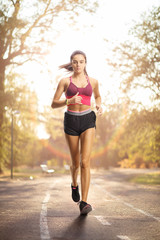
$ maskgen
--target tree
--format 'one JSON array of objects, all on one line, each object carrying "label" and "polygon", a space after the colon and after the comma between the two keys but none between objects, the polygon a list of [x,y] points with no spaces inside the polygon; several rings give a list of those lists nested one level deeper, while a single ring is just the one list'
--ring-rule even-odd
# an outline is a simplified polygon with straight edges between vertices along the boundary
[{"label": "tree", "polygon": [[[7,95],[9,94],[12,101],[7,104],[6,113],[4,116],[4,120],[1,129],[0,133],[0,137],[2,145],[0,147],[0,172],[2,172],[5,167],[10,168],[11,150],[11,113],[10,109],[17,109],[21,112],[18,116],[14,114],[13,110],[13,141],[14,142],[13,146],[14,154],[13,153],[14,159],[14,165],[23,164],[30,164],[34,165],[35,161],[38,157],[38,153],[36,158],[34,157],[37,152],[38,146],[38,139],[36,135],[36,129],[38,124],[37,97],[35,93],[31,92],[29,88],[22,86],[15,87],[14,83],[10,78],[10,84],[5,84]],[[17,79],[18,75],[16,76],[13,77]]]},{"label": "tree", "polygon": [[53,27],[54,20],[60,13],[64,12],[68,12],[73,19],[73,14],[78,14],[78,10],[81,8],[92,13],[97,6],[96,1],[92,1],[92,3],[88,3],[88,1],[76,0],[61,0],[57,1],[47,0],[42,0],[38,1],[34,0],[29,2],[20,0],[0,0],[0,64],[0,102],[2,103],[0,109],[0,129],[3,123],[5,100],[5,90],[6,68],[11,65],[23,65],[26,61],[33,60],[37,56],[45,54],[47,49],[53,42],[53,34],[52,36],[48,34]]},{"label": "tree", "polygon": [[160,120],[160,110],[156,109],[149,110],[142,110],[139,112],[136,110],[132,111],[132,113],[127,121],[124,131],[119,140],[117,146],[120,156],[122,160],[123,167],[125,162],[127,167],[139,167],[144,166],[142,167],[159,166],[160,164],[160,153],[159,134],[160,128],[159,124]]},{"label": "tree", "polygon": [[[54,39],[57,31],[53,21],[60,16],[62,20],[69,19],[72,23],[77,19],[73,17],[78,15],[80,10],[83,11],[88,11],[89,13],[93,13],[98,5],[95,1],[88,2],[87,0],[59,0],[55,1],[51,0],[35,0],[31,1],[23,0],[0,0],[0,104],[0,149],[2,149],[3,135],[1,131],[7,115],[6,108],[10,110],[14,110],[13,107],[17,106],[18,102],[16,102],[20,91],[17,91],[17,86],[13,84],[15,76],[12,71],[11,76],[8,76],[9,69],[22,65],[28,61],[32,61],[34,60],[39,61],[39,56],[42,56],[48,52],[50,47],[54,43]],[[1,161],[4,155],[0,153],[0,159]],[[11,92],[9,85],[13,83]],[[7,81],[7,87],[5,86]]]},{"label": "tree", "polygon": [[138,89],[136,88],[150,89],[152,93],[152,100],[160,100],[160,70],[159,72],[160,66],[160,7],[154,7],[149,14],[145,13],[142,15],[141,22],[135,24],[133,28],[130,30],[130,34],[134,37],[134,40],[128,40],[125,42],[120,44],[120,46],[115,47],[113,51],[114,55],[114,60],[108,60],[109,64],[113,67],[113,69],[120,73],[120,76],[123,81],[122,86],[123,92],[127,93],[131,90]]}]

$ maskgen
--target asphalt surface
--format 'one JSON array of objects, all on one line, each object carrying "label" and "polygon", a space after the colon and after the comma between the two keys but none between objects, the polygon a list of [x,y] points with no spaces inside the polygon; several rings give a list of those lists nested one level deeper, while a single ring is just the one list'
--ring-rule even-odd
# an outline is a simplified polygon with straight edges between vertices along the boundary
[{"label": "asphalt surface", "polygon": [[34,180],[26,180],[0,181],[0,240],[65,240],[116,240],[120,239],[125,240],[160,240],[160,186],[147,186],[130,183],[125,179],[138,171],[136,170],[121,170],[113,169],[108,171],[104,171],[92,172],[91,184],[90,188],[88,202],[93,206],[93,211],[86,216],[80,216],[79,211],[79,206],[72,201],[70,187],[71,180],[69,174],[63,175],[54,173],[52,176],[46,176],[42,178]]}]

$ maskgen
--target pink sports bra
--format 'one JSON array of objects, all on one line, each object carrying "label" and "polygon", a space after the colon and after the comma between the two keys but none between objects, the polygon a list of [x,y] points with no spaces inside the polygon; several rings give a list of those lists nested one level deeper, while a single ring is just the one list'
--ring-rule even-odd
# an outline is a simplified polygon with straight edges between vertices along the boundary
[{"label": "pink sports bra", "polygon": [[[81,103],[85,105],[89,105],[90,107],[91,103],[92,89],[92,87],[90,83],[88,75],[87,77],[86,75],[88,83],[86,87],[84,88],[78,88],[72,81],[72,75],[70,78],[70,83],[65,94],[67,99],[69,99],[73,97],[78,92],[80,93],[77,95],[82,97]],[[76,105],[74,104],[70,104],[67,106],[72,105]]]}]

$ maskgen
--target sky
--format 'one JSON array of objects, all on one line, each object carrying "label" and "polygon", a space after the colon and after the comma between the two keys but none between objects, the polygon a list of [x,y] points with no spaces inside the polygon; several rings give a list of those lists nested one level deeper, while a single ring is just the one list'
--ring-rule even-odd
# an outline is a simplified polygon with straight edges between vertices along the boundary
[{"label": "sky", "polygon": [[[159,0],[99,0],[99,7],[95,14],[84,13],[79,16],[77,24],[74,26],[70,26],[63,18],[63,14],[55,23],[60,33],[57,39],[55,39],[55,44],[46,58],[46,63],[50,73],[49,74],[41,69],[35,64],[28,64],[29,72],[27,68],[26,73],[28,81],[30,81],[31,88],[36,90],[39,100],[39,105],[43,110],[43,105],[47,105],[50,106],[57,83],[56,80],[58,76],[65,77],[64,72],[58,70],[58,66],[69,62],[70,56],[72,52],[78,49],[84,51],[87,56],[87,71],[90,76],[95,78],[99,81],[102,98],[102,102],[104,102],[109,92],[110,98],[109,100],[112,104],[120,94],[119,87],[120,83],[120,79],[112,79],[110,70],[107,66],[106,57],[110,56],[105,52],[108,42],[115,42],[119,43],[124,41],[129,38],[128,31],[133,24],[133,21],[138,21],[142,12],[150,10],[154,6],[159,6]],[[134,97],[138,100],[144,101],[144,96],[137,91],[137,96]],[[41,127],[41,133],[39,132],[39,137],[44,136],[44,131]],[[104,39],[108,39],[107,43]]]}]

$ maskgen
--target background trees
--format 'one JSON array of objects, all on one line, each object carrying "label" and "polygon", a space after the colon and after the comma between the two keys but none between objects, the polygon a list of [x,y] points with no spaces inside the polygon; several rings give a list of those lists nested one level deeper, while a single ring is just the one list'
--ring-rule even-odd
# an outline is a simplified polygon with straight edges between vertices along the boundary
[{"label": "background trees", "polygon": [[[113,49],[113,58],[108,61],[116,73],[119,72],[119,75],[122,80],[121,88],[124,93],[123,101],[128,102],[128,110],[129,108],[128,117],[124,131],[119,140],[117,147],[119,150],[119,157],[126,160],[121,162],[122,166],[138,167],[143,166],[147,167],[152,165],[156,166],[160,166],[159,137],[158,138],[160,123],[160,46],[160,7],[153,7],[150,13],[144,13],[141,18],[141,22],[135,23],[133,27],[130,31],[130,35],[135,37],[133,41],[129,40],[117,46]],[[146,94],[146,90],[149,90],[150,100],[153,103],[146,109],[147,107],[142,106],[140,102],[136,100],[136,97],[132,98],[132,95],[139,93],[142,96],[148,101]]]},{"label": "background trees", "polygon": [[156,109],[150,110],[142,110],[140,111],[134,110],[130,116],[127,122],[123,133],[120,138],[117,146],[119,150],[119,155],[122,161],[119,163],[124,167],[155,167],[160,166],[160,144],[158,134],[159,136],[160,118],[160,110]]},{"label": "background trees", "polygon": [[109,64],[113,67],[116,72],[119,72],[120,77],[123,81],[121,85],[122,90],[129,95],[136,91],[141,90],[145,94],[144,90],[149,89],[151,100],[159,103],[160,97],[160,43],[160,7],[153,7],[150,13],[144,13],[141,18],[141,22],[135,23],[133,27],[130,31],[130,36],[132,36],[132,41],[128,40],[125,42],[120,44],[120,46],[116,46],[113,51],[114,53],[113,59],[108,60]]},{"label": "background trees", "polygon": [[[17,110],[21,112],[19,116],[15,116],[14,121],[14,165],[20,165],[25,164],[31,166],[38,165],[45,160],[49,160],[55,163],[55,159],[62,166],[64,162],[68,162],[69,158],[68,152],[63,134],[63,110],[54,110],[54,114],[51,113],[50,106],[40,113],[37,102],[37,96],[25,82],[22,75],[20,74],[19,67],[30,61],[43,62],[43,58],[51,48],[58,33],[58,28],[56,29],[56,20],[59,16],[64,22],[65,18],[70,23],[76,22],[76,16],[82,11],[94,12],[97,6],[96,1],[72,1],[68,0],[50,1],[52,0],[30,1],[10,0],[4,1],[0,0],[0,104],[0,171],[5,167],[10,167],[10,133],[11,115],[12,111]],[[117,103],[109,104],[107,101],[107,107],[102,118],[97,118],[97,124],[96,139],[92,156],[92,167],[99,167],[120,166],[129,167],[147,167],[160,165],[160,111],[159,107],[160,93],[160,25],[160,7],[152,9],[150,13],[145,13],[139,22],[134,25],[130,32],[131,39],[116,46],[113,50],[113,56],[107,61],[113,69],[113,73],[119,74],[119,78],[123,80],[121,84],[121,89],[124,93]],[[36,129],[40,122],[44,124],[48,133],[50,136],[48,140],[39,140],[36,133]],[[133,95],[138,93],[145,96],[146,90],[150,97],[150,107],[142,107]]]},{"label": "background trees", "polygon": [[[56,29],[56,23],[54,26],[55,19],[59,17],[63,12],[62,18],[64,22],[66,18],[71,24],[76,20],[75,16],[79,15],[79,10],[93,13],[97,6],[96,1],[91,2],[79,0],[59,0],[61,1],[43,0],[38,1],[36,0],[31,1],[13,0],[0,0],[0,104],[0,171],[1,173],[3,165],[8,165],[9,161],[9,153],[7,156],[8,149],[10,148],[9,143],[9,135],[10,113],[16,109],[21,110],[21,115],[19,121],[20,121],[17,136],[20,136],[21,141],[19,146],[27,148],[27,144],[31,143],[31,139],[35,133],[35,122],[38,120],[37,115],[36,102],[31,102],[35,100],[35,99],[32,93],[24,85],[22,76],[18,74],[18,66],[24,65],[27,61],[33,61],[42,62],[44,57],[48,52],[53,44],[58,33],[58,29]],[[28,139],[24,140],[28,133]],[[4,136],[4,131],[8,134]],[[23,132],[21,136],[19,131]],[[23,141],[28,143],[24,144],[23,145]],[[30,119],[34,116],[34,120]],[[20,158],[22,159],[23,152]],[[7,147],[5,150],[5,143]]]},{"label": "background trees", "polygon": [[28,61],[39,60],[39,56],[43,56],[45,54],[49,51],[51,45],[54,44],[54,39],[58,30],[55,30],[54,21],[60,13],[65,12],[69,14],[67,15],[64,14],[65,19],[66,17],[73,18],[73,14],[78,14],[78,9],[81,8],[87,11],[93,12],[97,6],[95,1],[90,2],[79,0],[56,1],[49,0],[33,1],[9,0],[5,1],[1,0],[0,3],[0,67],[0,102],[4,102],[0,109],[0,127],[2,126],[4,113],[4,106],[6,105],[5,90],[6,72],[8,66],[12,66],[21,65]]}]

